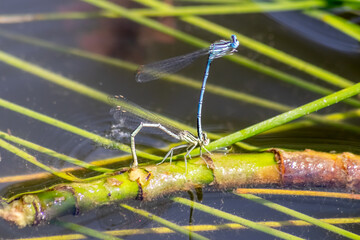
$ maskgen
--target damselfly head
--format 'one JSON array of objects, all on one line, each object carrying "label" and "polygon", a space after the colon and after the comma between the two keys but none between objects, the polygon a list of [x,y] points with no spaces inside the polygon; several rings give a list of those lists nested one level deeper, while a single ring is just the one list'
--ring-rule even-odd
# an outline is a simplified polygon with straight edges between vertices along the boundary
[{"label": "damselfly head", "polygon": [[[231,46],[234,50],[235,49],[239,46],[239,42],[236,36],[237,35],[231,35]],[[232,52],[234,52],[233,50]]]}]

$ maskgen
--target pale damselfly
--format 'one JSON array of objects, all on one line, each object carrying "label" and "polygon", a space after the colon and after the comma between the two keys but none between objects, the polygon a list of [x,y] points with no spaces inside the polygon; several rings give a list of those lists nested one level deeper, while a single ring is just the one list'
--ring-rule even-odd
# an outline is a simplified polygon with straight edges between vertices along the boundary
[{"label": "pale damselfly", "polygon": [[[170,155],[170,164],[172,159],[174,151],[178,149],[186,147],[188,152],[184,155],[185,165],[185,172],[187,169],[187,158],[190,157],[191,159],[190,153],[195,147],[199,146],[209,152],[205,147],[205,146],[209,144],[209,140],[204,132],[204,139],[201,140],[188,131],[175,128],[175,127],[165,123],[162,119],[159,118],[154,114],[138,106],[133,103],[131,103],[122,96],[118,95],[109,98],[109,100],[115,106],[110,110],[110,114],[114,117],[115,123],[111,128],[109,136],[116,139],[119,133],[120,125],[124,126],[129,125],[136,120],[136,128],[132,132],[130,136],[130,141],[131,151],[133,158],[133,162],[132,167],[138,167],[138,160],[136,152],[135,143],[135,138],[142,128],[155,128],[159,129],[168,135],[172,137],[177,140],[186,142],[186,144],[176,146],[170,149],[163,159],[159,164],[163,163]],[[130,105],[138,111],[145,112],[148,119],[143,118],[139,116],[132,114],[120,105],[117,105],[122,102],[125,102],[128,110]]]}]

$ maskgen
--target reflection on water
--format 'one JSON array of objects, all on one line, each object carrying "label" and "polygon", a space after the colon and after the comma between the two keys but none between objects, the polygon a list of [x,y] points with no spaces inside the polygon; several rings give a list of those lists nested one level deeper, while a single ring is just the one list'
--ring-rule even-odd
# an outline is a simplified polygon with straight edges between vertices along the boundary
[{"label": "reflection on water", "polygon": [[[121,94],[147,109],[157,112],[195,127],[199,90],[170,82],[160,81],[143,84],[135,83],[133,72],[71,55],[47,50],[0,37],[2,50],[111,95]],[[207,17],[217,22],[253,38],[352,80],[360,79],[359,64],[359,43],[317,21],[296,12],[289,13],[251,14]],[[40,38],[56,43],[88,50],[142,64],[188,53],[197,49],[175,39],[124,19],[95,19],[77,20],[42,21],[1,26],[6,30]],[[111,131],[112,117],[109,113],[111,106],[71,91],[37,77],[1,63],[0,68],[0,97],[103,136]],[[125,153],[103,147],[88,140],[5,109],[0,108],[0,126],[2,131],[10,130],[12,134],[67,155],[89,162],[93,160],[111,157]],[[211,66],[210,83],[295,107],[321,97],[320,96],[221,58]],[[278,147],[297,149],[310,148],[323,151],[346,151],[360,153],[359,134],[330,127],[322,126],[257,136],[246,141],[261,148]],[[279,112],[205,92],[203,123],[205,129],[223,133],[230,133],[274,116]],[[67,216],[62,219],[100,230],[159,227],[155,223],[128,212],[117,206],[105,206],[78,217]],[[359,203],[348,200],[274,196],[269,199],[319,218],[358,216]],[[257,221],[290,219],[285,216],[225,192],[206,190],[203,196],[204,204]],[[188,225],[191,211],[188,207],[171,202],[164,198],[151,203],[129,202],[181,225]],[[1,238],[14,238],[53,235],[67,233],[64,229],[53,225],[26,228],[21,230],[0,219]],[[0,176],[28,174],[42,171],[1,148]],[[22,10],[26,12],[55,12],[65,8],[73,10],[88,9],[86,4],[69,1],[46,1],[38,0],[30,2],[23,1]],[[322,86],[337,89],[321,81],[241,46],[239,54]],[[246,239],[266,239],[266,235],[254,231],[240,230],[224,230],[204,233],[208,238],[219,239],[227,236]],[[137,136],[139,146],[162,148],[172,140],[150,129]],[[168,26],[174,26],[211,42],[222,39],[170,18],[159,19]],[[332,240],[339,237],[312,227],[289,227],[284,230],[305,238],[327,237]],[[198,211],[193,211],[192,224],[223,224],[228,222]],[[40,160],[56,168],[63,168],[71,165],[31,150],[26,150]],[[206,62],[200,62],[181,73],[201,81]],[[124,127],[117,138],[125,144],[129,144],[129,134],[139,122],[124,122]],[[3,0],[0,12],[5,13],[19,13],[18,5],[10,0]],[[325,114],[350,110],[351,106],[342,103],[318,113]],[[29,189],[25,184],[19,183],[11,187],[20,191]],[[0,189],[3,194],[12,183],[0,183]],[[162,238],[183,239],[181,235],[168,234]],[[32,188],[42,188],[44,182],[32,182]],[[350,231],[359,231],[356,225],[345,225]],[[141,238],[157,239],[160,235],[150,234]],[[360,121],[355,117],[351,123],[357,126]],[[133,2],[126,2],[130,7]]]}]

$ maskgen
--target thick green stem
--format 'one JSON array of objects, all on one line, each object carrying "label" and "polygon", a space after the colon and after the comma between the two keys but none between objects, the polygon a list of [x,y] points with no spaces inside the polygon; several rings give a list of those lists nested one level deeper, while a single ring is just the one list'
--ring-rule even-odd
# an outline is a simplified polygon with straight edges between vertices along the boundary
[{"label": "thick green stem", "polygon": [[[260,181],[272,183],[279,181],[277,163],[272,153],[262,153],[258,154],[246,154],[229,156],[219,155],[212,155],[213,162],[209,159],[209,164],[220,170],[215,172],[212,168],[208,168],[204,161],[200,157],[187,162],[187,171],[185,174],[185,165],[184,161],[177,161],[172,164],[166,163],[159,165],[153,165],[132,169],[127,169],[108,177],[94,181],[77,183],[61,184],[56,185],[46,190],[16,195],[6,201],[10,203],[0,210],[0,216],[10,221],[15,222],[18,226],[22,227],[50,220],[55,217],[70,213],[74,214],[78,214],[98,206],[121,200],[130,199],[142,199],[151,200],[170,193],[181,191],[216,183],[218,187],[229,187],[232,183],[244,184],[258,181],[265,172],[267,177],[274,173],[276,177],[269,177]],[[237,174],[228,174],[235,169]],[[228,164],[233,160],[235,164]]]},{"label": "thick green stem", "polygon": [[166,163],[159,165],[149,165],[132,169],[126,169],[107,177],[93,181],[77,183],[59,184],[45,190],[16,195],[6,200],[9,204],[4,204],[3,209],[0,209],[0,216],[7,220],[12,221],[21,227],[32,224],[37,224],[68,213],[78,214],[98,206],[127,199],[137,199],[152,200],[173,193],[206,186],[210,186],[222,189],[238,187],[246,185],[256,185],[273,184],[291,186],[297,185],[304,186],[319,186],[330,187],[335,186],[354,191],[360,191],[360,156],[349,153],[335,154],[324,153],[307,150],[302,152],[289,152],[273,150],[273,152],[268,152],[252,154],[215,154],[208,156],[203,156],[207,163],[202,158],[198,158],[188,161],[186,170],[184,161],[176,161],[172,164]]}]

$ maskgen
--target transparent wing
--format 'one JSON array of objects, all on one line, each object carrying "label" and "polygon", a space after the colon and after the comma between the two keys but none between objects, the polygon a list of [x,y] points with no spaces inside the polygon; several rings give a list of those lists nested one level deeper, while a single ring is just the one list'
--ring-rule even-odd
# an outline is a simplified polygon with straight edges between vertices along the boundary
[{"label": "transparent wing", "polygon": [[[149,111],[144,109],[137,105],[131,102],[122,96],[111,96],[107,98],[114,107],[110,111],[110,113],[113,117],[114,120],[110,130],[107,136],[112,139],[123,142],[129,142],[131,133],[142,123],[157,123],[161,121],[157,116]],[[164,147],[168,141],[173,142],[177,142],[177,140],[166,134],[162,131],[157,128],[143,128],[140,135],[137,136],[137,142],[144,145],[159,147]],[[168,124],[160,123],[165,127],[174,133],[178,134],[182,131]],[[140,112],[145,113],[146,117],[136,115],[136,112]]]},{"label": "transparent wing", "polygon": [[139,67],[136,73],[136,77],[135,78],[137,82],[146,82],[158,79],[162,77],[167,74],[174,73],[184,68],[195,61],[197,59],[202,56],[209,54],[209,49],[202,49],[188,54],[168,59],[153,63],[147,65],[143,65]]},{"label": "transparent wing", "polygon": [[136,111],[144,112],[147,114],[151,114],[151,113],[137,105],[131,102],[121,95],[116,95],[114,96],[110,96],[109,95],[108,100],[111,104],[114,107],[110,109],[110,115],[112,115],[115,123],[124,125],[124,127],[129,126],[134,124],[138,126],[141,122],[146,123],[150,123],[156,120],[150,120],[140,116],[136,115]]}]

